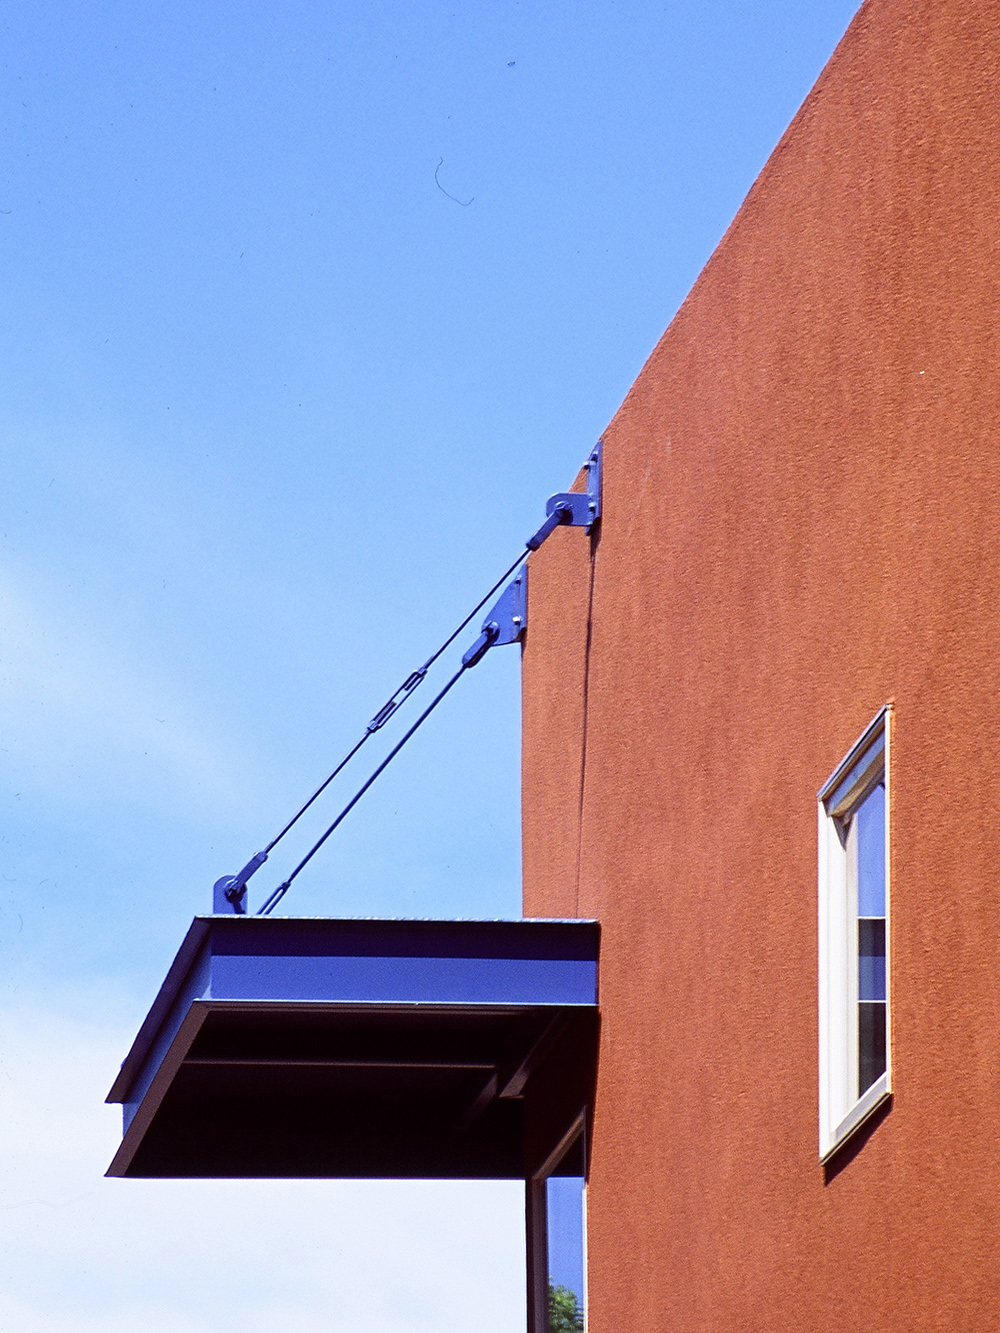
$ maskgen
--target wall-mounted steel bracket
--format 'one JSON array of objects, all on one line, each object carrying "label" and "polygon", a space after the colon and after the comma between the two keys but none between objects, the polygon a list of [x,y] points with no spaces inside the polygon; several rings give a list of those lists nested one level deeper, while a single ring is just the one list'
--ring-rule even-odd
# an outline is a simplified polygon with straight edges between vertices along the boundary
[{"label": "wall-mounted steel bracket", "polygon": [[599,441],[590,454],[586,465],[588,473],[586,492],[556,493],[546,503],[546,514],[550,516],[557,510],[568,511],[570,516],[561,518],[562,523],[571,526],[583,526],[589,534],[601,515],[601,442]]},{"label": "wall-mounted steel bracket", "polygon": [[476,665],[490,647],[517,642],[521,637],[527,625],[527,567],[522,567],[487,614],[482,624],[480,636],[464,655],[462,660],[463,666],[470,667]]},{"label": "wall-mounted steel bracket", "polygon": [[493,646],[517,642],[521,637],[527,625],[527,567],[522,567],[487,614],[482,627],[484,631],[490,623],[495,623],[499,629],[493,642]]}]

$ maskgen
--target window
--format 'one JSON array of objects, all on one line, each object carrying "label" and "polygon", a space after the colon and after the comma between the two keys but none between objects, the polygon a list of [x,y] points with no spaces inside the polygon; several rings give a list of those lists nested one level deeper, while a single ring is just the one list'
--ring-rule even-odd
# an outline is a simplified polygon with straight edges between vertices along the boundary
[{"label": "window", "polygon": [[820,992],[820,1158],[825,1161],[890,1094],[887,944],[888,938],[888,709],[882,710],[819,792],[819,970]]},{"label": "window", "polygon": [[585,1195],[583,1125],[580,1121],[529,1187],[529,1297],[532,1333],[583,1333],[585,1294]]}]

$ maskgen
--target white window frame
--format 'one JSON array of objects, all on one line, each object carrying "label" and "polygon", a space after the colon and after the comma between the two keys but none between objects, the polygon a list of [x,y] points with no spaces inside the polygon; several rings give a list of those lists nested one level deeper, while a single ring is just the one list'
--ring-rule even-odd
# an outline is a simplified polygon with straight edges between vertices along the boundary
[{"label": "white window frame", "polygon": [[[886,706],[877,714],[818,793],[819,979],[819,1160],[826,1162],[891,1095],[890,900],[890,831],[891,823],[890,762],[891,706]],[[885,844],[886,882],[886,1070],[859,1099],[856,1094],[858,1082],[858,1013],[857,886],[849,872],[849,861],[838,821],[848,820],[882,776],[886,795]]]}]

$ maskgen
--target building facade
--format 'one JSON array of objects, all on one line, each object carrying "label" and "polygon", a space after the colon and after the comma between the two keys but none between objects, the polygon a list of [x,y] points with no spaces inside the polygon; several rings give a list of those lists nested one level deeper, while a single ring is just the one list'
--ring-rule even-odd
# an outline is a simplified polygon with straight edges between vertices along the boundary
[{"label": "building facade", "polygon": [[586,1112],[586,1253],[588,1330],[985,1330],[1000,1327],[1000,983],[1000,819],[1000,336],[1000,9],[984,0],[872,0],[863,7],[603,438],[603,520],[591,538],[560,530],[530,561],[530,619],[523,659],[524,914],[598,919],[602,927],[597,1087]]}]

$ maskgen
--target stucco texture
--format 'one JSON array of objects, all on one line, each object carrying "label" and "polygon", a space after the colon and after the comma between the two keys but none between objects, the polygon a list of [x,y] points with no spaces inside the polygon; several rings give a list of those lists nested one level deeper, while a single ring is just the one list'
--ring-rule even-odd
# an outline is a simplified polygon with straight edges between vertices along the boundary
[{"label": "stucco texture", "polygon": [[[526,914],[596,916],[602,921],[601,1038],[588,1199],[589,1333],[647,1330],[990,1330],[1000,1327],[1000,815],[1000,7],[985,0],[875,0],[863,8],[604,436],[604,513],[598,542],[563,528],[531,560],[529,629],[524,655],[524,857]],[[872,716],[893,701],[891,796],[891,1108],[827,1171],[818,1163],[816,792]]]}]

